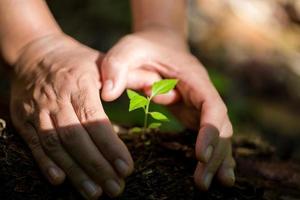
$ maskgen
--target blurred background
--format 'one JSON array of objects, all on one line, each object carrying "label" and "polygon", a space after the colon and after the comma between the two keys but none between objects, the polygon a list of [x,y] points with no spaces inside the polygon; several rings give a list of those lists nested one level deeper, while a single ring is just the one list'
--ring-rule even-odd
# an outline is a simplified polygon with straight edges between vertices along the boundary
[{"label": "blurred background", "polygon": [[[254,138],[258,143],[263,141],[276,148],[281,158],[291,158],[300,160],[300,0],[194,0],[189,2],[189,39],[191,50],[201,61],[206,67],[213,82],[225,101],[229,109],[229,113],[235,129],[235,139],[246,138]],[[104,52],[108,50],[123,36],[131,32],[131,19],[129,2],[122,0],[49,0],[48,3],[62,29],[68,34],[85,44]],[[128,101],[124,95],[119,101],[104,105],[108,114],[116,123],[129,127],[142,124],[141,113],[127,113]],[[7,71],[0,67],[0,104],[7,106],[9,86]],[[167,131],[182,130],[182,126],[174,120],[162,128]]]}]

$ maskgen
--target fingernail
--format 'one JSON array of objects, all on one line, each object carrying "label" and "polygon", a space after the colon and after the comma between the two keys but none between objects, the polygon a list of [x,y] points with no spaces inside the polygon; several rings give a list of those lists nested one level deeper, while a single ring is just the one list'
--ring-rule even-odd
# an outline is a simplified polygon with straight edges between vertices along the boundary
[{"label": "fingernail", "polygon": [[210,159],[212,155],[213,151],[213,146],[211,145],[209,145],[206,150],[205,153],[205,160],[207,163]]},{"label": "fingernail", "polygon": [[112,80],[107,80],[106,82],[105,80],[104,87],[107,92],[108,91],[113,90],[113,84]]},{"label": "fingernail", "polygon": [[204,185],[207,190],[209,189],[213,176],[213,174],[211,173],[207,173],[204,178]]},{"label": "fingernail", "polygon": [[228,169],[226,172],[226,177],[229,178],[227,179],[231,181],[229,182],[233,184],[235,181],[235,176],[234,171],[231,167],[231,169]]},{"label": "fingernail", "polygon": [[60,178],[60,175],[57,169],[53,167],[52,167],[48,169],[48,173],[51,179],[54,181]]},{"label": "fingernail", "polygon": [[83,189],[86,195],[86,196],[90,197],[90,198],[95,196],[97,192],[97,187],[92,181],[86,180],[88,181],[84,181],[82,184]]},{"label": "fingernail", "polygon": [[114,180],[110,179],[109,181],[108,179],[105,183],[105,189],[109,196],[114,197],[118,195],[121,191],[121,188],[119,184]]},{"label": "fingernail", "polygon": [[120,175],[124,177],[128,175],[129,171],[129,166],[124,161],[120,159],[116,159],[114,165],[115,163],[115,168],[116,168]]}]

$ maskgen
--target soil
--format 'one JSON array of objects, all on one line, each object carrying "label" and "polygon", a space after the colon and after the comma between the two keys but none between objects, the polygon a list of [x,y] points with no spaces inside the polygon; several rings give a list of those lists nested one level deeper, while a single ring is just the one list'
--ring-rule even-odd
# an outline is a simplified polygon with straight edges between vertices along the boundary
[{"label": "soil", "polygon": [[[192,177],[195,165],[193,146],[196,135],[194,132],[188,130],[182,133],[173,134],[167,133],[155,133],[143,135],[139,134],[121,134],[120,136],[127,144],[132,154],[135,161],[135,171],[127,180],[127,185],[124,194],[116,199],[123,200],[136,200],[140,199],[151,200],[179,199],[186,200],[192,199],[213,200],[257,200],[261,199],[268,200],[293,200],[300,199],[300,162],[289,160],[281,160],[276,156],[274,147],[257,138],[254,141],[246,137],[239,137],[234,139],[234,153],[237,163],[237,181],[233,188],[224,188],[215,183],[209,191],[205,193],[201,193],[195,188]],[[0,200],[36,200],[40,199],[47,200],[54,200],[63,199],[70,200],[81,199],[80,195],[76,192],[68,182],[58,187],[51,186],[42,176],[33,160],[29,150],[13,128],[8,121],[8,127],[2,135],[0,141]],[[102,197],[102,199],[110,199],[107,197]]]},{"label": "soil", "polygon": [[[120,135],[130,149],[135,161],[135,171],[126,181],[127,185],[123,195],[116,199],[123,200],[162,200],[166,199],[181,200],[199,199],[206,200],[300,200],[300,142],[299,133],[300,128],[299,124],[299,78],[291,67],[286,67],[298,62],[291,52],[297,42],[294,38],[298,38],[298,29],[294,28],[298,22],[295,17],[294,11],[291,7],[287,7],[287,15],[296,23],[288,23],[284,20],[280,21],[282,28],[274,29],[281,44],[267,45],[268,55],[256,55],[256,48],[251,48],[253,40],[244,39],[251,45],[246,48],[234,45],[234,41],[242,35],[246,37],[254,34],[240,34],[240,30],[225,32],[229,34],[238,34],[239,37],[232,36],[233,45],[229,45],[228,37],[217,38],[214,34],[206,40],[206,44],[193,44],[194,50],[202,61],[204,66],[215,67],[216,71],[210,71],[211,76],[214,77],[218,90],[227,96],[229,110],[233,110],[239,114],[234,117],[240,120],[239,124],[249,131],[258,127],[263,134],[269,136],[268,141],[274,140],[271,145],[267,140],[256,135],[252,138],[245,135],[234,136],[233,150],[237,165],[236,172],[237,176],[235,185],[231,188],[224,188],[215,183],[208,192],[202,193],[197,190],[193,182],[193,173],[196,163],[194,157],[193,148],[196,134],[188,129],[182,133],[173,134],[160,132],[144,135],[132,135],[124,134]],[[7,72],[0,65],[0,118],[4,118],[7,122],[7,128],[4,134],[0,135],[0,200],[72,200],[83,199],[67,181],[60,187],[51,186],[42,176],[29,150],[10,123],[8,112],[8,89]],[[53,0],[48,1],[57,19],[65,31],[86,44],[89,44],[96,49],[110,49],[111,45],[120,37],[129,31],[129,6],[127,1],[97,1]],[[235,55],[250,56],[257,56],[240,66],[239,62]],[[293,148],[298,148],[297,156],[291,157]],[[232,28],[221,23],[209,23],[218,26]],[[214,51],[208,51],[204,46],[211,47],[215,46]],[[204,11],[200,16],[204,16],[204,20],[213,18],[207,18]],[[269,48],[274,46],[274,53],[270,53]],[[197,38],[200,29],[195,28]],[[274,145],[274,143],[281,144],[284,148]],[[225,58],[232,53],[235,57]],[[263,44],[259,43],[259,49],[263,48]],[[224,50],[222,44],[230,48]],[[282,29],[282,34],[277,34],[278,31]],[[217,71],[222,73],[219,78]],[[222,86],[227,81],[227,87]],[[247,121],[241,125],[240,121]],[[211,28],[216,33],[217,29]],[[274,35],[271,31],[268,35]],[[101,199],[109,199],[107,196]],[[278,9],[278,5],[273,8]],[[292,30],[296,32],[291,34]]]}]

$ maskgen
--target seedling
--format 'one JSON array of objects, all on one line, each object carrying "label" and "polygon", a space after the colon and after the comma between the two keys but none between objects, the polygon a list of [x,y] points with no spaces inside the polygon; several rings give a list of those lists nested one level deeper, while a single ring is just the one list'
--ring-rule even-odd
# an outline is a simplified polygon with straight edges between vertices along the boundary
[{"label": "seedling", "polygon": [[[178,81],[179,80],[173,79],[164,79],[153,84],[151,90],[151,95],[146,97],[143,96],[132,90],[128,89],[127,90],[127,94],[130,100],[129,107],[129,112],[141,108],[143,109],[145,114],[144,119],[144,123],[143,130],[144,134],[147,130],[152,129],[156,129],[160,127],[161,126],[161,122],[164,122],[169,121],[168,117],[166,116],[162,113],[155,111],[149,111],[150,104],[152,99],[156,96],[167,93],[173,89],[174,89]],[[148,127],[148,119],[149,115],[154,119],[158,121],[159,122],[155,122],[151,123]]]}]

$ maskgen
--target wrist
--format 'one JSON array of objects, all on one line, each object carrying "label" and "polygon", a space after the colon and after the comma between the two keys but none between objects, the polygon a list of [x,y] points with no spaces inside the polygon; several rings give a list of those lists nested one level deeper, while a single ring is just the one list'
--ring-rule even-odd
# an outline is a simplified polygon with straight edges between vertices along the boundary
[{"label": "wrist", "polygon": [[[50,38],[55,35],[63,35],[63,33],[59,30],[52,30],[54,31],[50,31],[38,33],[34,34],[35,35],[29,34],[27,37],[24,33],[22,38],[18,38],[14,41],[9,40],[5,40],[1,42],[1,53],[3,58],[5,62],[11,66],[14,66],[19,59],[25,49],[32,44],[34,44],[45,39],[46,38]],[[37,55],[40,52],[36,52]]]},{"label": "wrist", "polygon": [[132,15],[133,23],[133,27],[134,31],[142,31],[150,28],[157,27],[165,29],[171,30],[179,35],[186,40],[187,36],[187,0],[178,0],[174,1],[168,0],[164,1],[158,0],[131,0]]},{"label": "wrist", "polygon": [[62,33],[55,33],[47,35],[46,35],[35,39],[29,42],[25,45],[19,50],[18,56],[13,64],[14,68],[15,74],[21,76],[25,74],[29,74],[35,70],[36,66],[39,66],[39,63],[44,62],[46,62],[45,58],[53,52],[57,52],[57,50],[61,49],[65,46],[67,46],[71,44],[76,44],[75,40],[74,40],[70,37]]},{"label": "wrist", "polygon": [[158,24],[149,24],[149,25],[136,29],[134,33],[135,34],[148,39],[152,41],[160,44],[166,46],[178,49],[188,50],[189,49],[188,45],[187,38],[184,33],[175,29],[174,28]]},{"label": "wrist", "polygon": [[177,27],[172,26],[172,25],[157,23],[153,22],[153,23],[148,22],[150,23],[143,24],[143,25],[141,24],[137,26],[135,26],[133,31],[135,32],[148,31],[153,31],[165,33],[171,33],[175,35],[181,39],[181,40],[186,41],[188,36],[187,32],[184,28],[180,29]]}]

